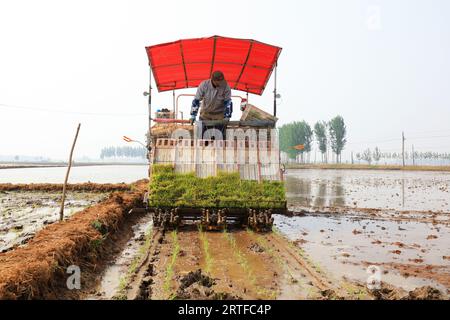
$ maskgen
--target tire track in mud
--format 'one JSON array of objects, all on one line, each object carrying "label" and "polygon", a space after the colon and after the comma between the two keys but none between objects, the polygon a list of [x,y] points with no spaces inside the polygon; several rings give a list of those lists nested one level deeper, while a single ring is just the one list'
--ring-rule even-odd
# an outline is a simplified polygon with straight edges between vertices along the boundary
[{"label": "tire track in mud", "polygon": [[128,285],[129,289],[126,297],[131,300],[169,300],[177,298],[179,286],[179,280],[190,272],[199,268],[202,253],[200,249],[199,240],[196,232],[185,232],[157,230],[146,261],[139,270],[133,282]]},{"label": "tire track in mud", "polygon": [[277,243],[277,247],[282,250],[279,251],[282,256],[284,252],[302,267],[305,272],[309,274],[309,275],[313,281],[314,285],[321,290],[327,290],[331,288],[328,284],[326,279],[319,275],[317,271],[315,271],[309,266],[307,262],[302,259],[297,252],[296,252],[285,243],[279,239],[277,235],[270,234],[265,237],[270,241]]},{"label": "tire track in mud", "polygon": [[176,265],[176,269],[179,277],[184,277],[190,272],[194,272],[200,270],[205,275],[210,277],[214,282],[213,289],[218,297],[226,297],[243,298],[248,299],[253,296],[246,283],[245,284],[246,275],[233,258],[233,254],[229,247],[225,244],[223,233],[219,232],[206,232],[199,230],[197,231],[181,232],[179,237],[182,254]]},{"label": "tire track in mud", "polygon": [[145,292],[147,289],[149,293],[147,297],[141,295],[140,299],[166,300],[170,299],[171,281],[173,279],[168,279],[167,274],[167,269],[171,263],[173,252],[172,244],[173,242],[173,237],[171,237],[171,231],[161,231],[162,235],[158,240],[154,251],[150,260],[150,267],[146,269],[152,273],[147,272],[147,277],[145,277],[140,285],[140,293]]},{"label": "tire track in mud", "polygon": [[161,249],[160,249],[165,237],[165,232],[154,228],[151,247],[148,249],[145,257],[137,268],[135,273],[132,277],[131,280],[124,289],[124,294],[128,300],[149,300],[152,296],[152,285],[154,281],[153,278],[156,274],[155,265],[158,261],[158,256]]},{"label": "tire track in mud", "polygon": [[213,288],[215,297],[242,299],[274,299],[277,294],[277,275],[275,271],[276,265],[267,255],[253,252],[249,248],[254,241],[244,232],[238,232],[231,235],[234,245],[231,245],[227,238],[230,234],[215,232],[184,231],[178,233],[157,231],[154,235],[153,242],[147,257],[142,263],[132,281],[128,286],[128,291],[126,295],[128,299],[159,299],[163,300],[176,298],[179,292],[181,279],[198,270],[215,281]]},{"label": "tire track in mud", "polygon": [[289,260],[282,256],[280,252],[282,250],[271,244],[266,235],[260,234],[254,234],[253,231],[248,230],[247,232],[256,239],[257,244],[275,261],[278,267],[278,272],[283,275],[280,284],[280,292],[277,299],[292,300],[303,299],[307,299],[311,297],[311,293],[315,288],[312,283],[308,286],[306,282],[307,278],[306,274],[296,265],[292,265]]},{"label": "tire track in mud", "polygon": [[[317,296],[311,297],[310,293],[307,294],[306,298],[337,299],[343,298],[348,296],[348,290],[336,285],[337,282],[327,278],[327,276],[320,270],[316,270],[320,267],[311,265],[298,249],[293,248],[290,241],[275,233],[271,233],[263,236],[275,251],[286,263],[287,268],[292,267],[300,272],[303,279],[309,282],[311,289],[318,291]],[[352,285],[345,283],[346,287],[352,287]]]},{"label": "tire track in mud", "polygon": [[[153,237],[153,242],[146,257],[128,286],[128,290],[126,295],[128,299],[151,299],[162,300],[178,298],[180,292],[180,288],[184,278],[196,272],[210,278],[215,283],[209,288],[203,288],[195,287],[196,293],[205,289],[215,294],[208,296],[244,299],[335,299],[348,296],[343,288],[333,283],[304,257],[302,257],[301,252],[290,246],[290,242],[277,234],[258,234],[251,231],[217,232],[205,232],[194,230],[175,232],[166,232],[155,230]],[[192,298],[199,297],[193,294]],[[188,296],[193,292],[188,292]]]},{"label": "tire track in mud", "polygon": [[[244,295],[243,298],[254,299],[275,299],[278,294],[278,276],[276,263],[264,252],[255,252],[250,249],[257,242],[244,231],[232,232],[223,233],[221,238],[218,242],[222,250],[227,250],[225,263],[228,262],[233,268],[232,262],[240,271],[240,276],[235,278],[240,280]],[[225,245],[220,245],[220,243],[225,243]]]}]

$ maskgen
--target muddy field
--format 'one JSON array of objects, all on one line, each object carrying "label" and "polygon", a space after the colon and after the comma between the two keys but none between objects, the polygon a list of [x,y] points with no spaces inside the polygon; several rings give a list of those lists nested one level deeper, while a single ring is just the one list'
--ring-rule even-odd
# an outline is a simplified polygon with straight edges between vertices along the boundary
[{"label": "muddy field", "polygon": [[[59,220],[61,193],[37,191],[0,191],[0,252],[5,252],[19,245],[24,244],[40,230],[44,227],[53,223]],[[95,204],[105,199],[107,194],[87,192],[68,192],[65,204],[65,218],[68,219],[75,213]]]},{"label": "muddy field", "polygon": [[[0,195],[3,216],[0,224],[6,231],[0,234],[0,244],[7,250],[21,243],[21,232],[26,235],[28,228],[33,228],[26,241],[30,242],[6,253],[0,253],[0,293],[4,287],[11,297],[47,297],[88,299],[449,299],[450,290],[450,216],[447,210],[449,176],[424,173],[391,173],[381,172],[366,173],[326,172],[315,170],[289,170],[287,178],[288,206],[296,213],[294,217],[276,216],[274,232],[261,234],[246,230],[229,230],[225,232],[205,232],[194,226],[164,232],[153,228],[150,214],[127,214],[131,204],[142,198],[147,183],[114,194],[98,192],[71,192],[68,201],[67,213],[74,215],[61,226],[57,223],[46,227],[45,221],[57,217],[58,193],[38,191],[3,191]],[[54,284],[56,296],[40,288],[31,292],[45,292],[45,294],[31,296],[27,288],[19,287],[17,293],[2,281],[17,282],[22,270],[12,274],[8,271],[24,265],[21,260],[24,255],[33,259],[35,248],[46,242],[49,234],[66,234],[66,230],[83,230],[88,243],[75,251],[65,251],[69,256],[56,261],[63,269],[67,261],[83,264],[82,289],[76,292],[64,290],[64,282]],[[103,225],[111,225],[105,235],[96,225],[101,213]],[[98,236],[105,237],[100,251],[92,249],[92,243],[98,245]],[[46,248],[54,250],[60,243],[50,241]],[[13,232],[17,235],[14,242],[5,236]],[[373,287],[366,286],[369,279],[380,279],[372,283]],[[114,217],[109,218],[108,210],[114,210]],[[32,268],[27,273],[27,278],[34,272]],[[74,213],[84,208],[83,214]],[[400,192],[405,188],[404,199]],[[69,233],[70,239],[76,234]],[[84,256],[90,257],[86,263]]]},{"label": "muddy field", "polygon": [[362,281],[339,276],[331,272],[316,261],[302,249],[298,242],[289,241],[279,232],[260,234],[247,230],[230,230],[226,232],[206,232],[192,227],[176,231],[166,231],[155,230],[148,226],[135,231],[134,235],[114,262],[106,269],[96,288],[86,292],[85,299],[156,299],[160,300],[175,299],[291,299],[295,300],[310,299],[346,299],[350,300],[369,299],[443,299],[447,296],[435,287],[424,284],[408,290],[392,285],[388,282],[381,282],[380,287],[369,290],[366,285],[366,279]]},{"label": "muddy field", "polygon": [[[150,247],[150,255],[144,257],[138,272],[132,258],[125,259],[119,254],[119,262],[123,272],[131,268],[121,282],[116,280],[116,286],[105,285],[114,281],[114,271],[106,273],[101,286],[91,294],[101,299],[114,297],[119,299],[146,298],[156,299],[216,297],[250,299],[386,299],[447,297],[450,292],[450,216],[447,211],[449,176],[425,172],[347,172],[308,170],[290,171],[287,179],[289,207],[298,215],[294,217],[276,216],[275,222],[276,232],[272,234],[256,234],[250,231],[230,231],[226,233],[205,233],[198,230],[187,230],[162,235],[148,227],[147,234],[156,244]],[[381,279],[381,290],[368,290],[366,284],[374,269]],[[145,232],[136,237],[144,244]],[[129,247],[136,247],[135,240]],[[111,268],[117,271],[117,263]],[[193,284],[186,287],[186,281]],[[133,256],[128,249],[127,254]]]},{"label": "muddy field", "polygon": [[358,298],[371,296],[361,285],[343,281],[334,281],[310,262],[303,251],[278,234],[257,234],[250,231],[204,232],[194,227],[181,230],[165,232],[154,230],[149,225],[147,230],[143,229],[138,230],[114,263],[106,269],[98,287],[87,295],[87,299],[299,299]]}]

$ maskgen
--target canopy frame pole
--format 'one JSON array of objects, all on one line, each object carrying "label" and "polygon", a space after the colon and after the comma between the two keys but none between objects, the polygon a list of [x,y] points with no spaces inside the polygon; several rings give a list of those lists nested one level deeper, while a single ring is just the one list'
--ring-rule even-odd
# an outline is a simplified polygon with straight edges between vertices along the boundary
[{"label": "canopy frame pole", "polygon": [[242,68],[238,78],[234,87],[234,89],[237,89],[237,87],[240,81],[249,60],[250,56],[253,46],[254,41],[252,40],[251,40],[245,62],[244,63],[242,66]]},{"label": "canopy frame pole", "polygon": [[148,157],[150,162],[151,142],[151,124],[152,118],[151,114],[152,110],[152,83],[151,85],[152,77],[152,69],[150,65],[149,70],[149,83],[148,102],[148,110],[149,114],[148,121],[148,130],[147,145],[147,149],[149,153],[149,155]]},{"label": "canopy frame pole", "polygon": [[175,88],[173,91],[173,104],[174,118],[176,119],[178,116],[178,109],[176,107],[176,99]]},{"label": "canopy frame pole", "polygon": [[216,53],[217,40],[217,36],[214,36],[213,53],[212,57],[212,61],[210,71],[210,77],[212,77],[212,74],[214,70],[214,66]]},{"label": "canopy frame pole", "polygon": [[274,109],[273,114],[275,118],[277,114],[277,100],[276,102],[277,96],[277,70],[278,62],[275,63],[274,81]]}]

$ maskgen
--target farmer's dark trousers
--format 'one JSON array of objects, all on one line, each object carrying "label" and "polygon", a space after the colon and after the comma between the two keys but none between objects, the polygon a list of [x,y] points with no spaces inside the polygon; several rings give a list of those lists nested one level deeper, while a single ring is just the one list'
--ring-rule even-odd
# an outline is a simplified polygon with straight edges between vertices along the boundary
[{"label": "farmer's dark trousers", "polygon": [[[222,140],[226,140],[226,125],[219,125],[207,126],[202,123],[202,138],[205,139],[205,135],[206,131],[215,129],[221,132],[222,134]],[[211,140],[219,140],[219,137],[214,137],[208,137],[206,138],[211,138]],[[214,134],[213,132],[212,134]]]}]

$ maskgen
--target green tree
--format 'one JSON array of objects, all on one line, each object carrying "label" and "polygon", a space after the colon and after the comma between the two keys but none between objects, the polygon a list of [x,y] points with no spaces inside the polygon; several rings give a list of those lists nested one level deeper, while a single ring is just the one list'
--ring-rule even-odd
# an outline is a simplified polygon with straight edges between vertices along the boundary
[{"label": "green tree", "polygon": [[344,120],[342,116],[338,116],[334,118],[329,122],[329,130],[331,146],[332,150],[336,155],[336,159],[339,164],[341,161],[341,153],[345,146],[346,142],[346,128]]},{"label": "green tree", "polygon": [[[300,152],[301,156],[303,162],[304,160],[304,154],[310,152],[312,148],[312,142],[313,132],[309,124],[304,121],[299,122],[295,122],[288,124],[282,126],[279,130],[280,145],[280,149],[288,154],[289,158],[294,159]],[[303,145],[305,149],[301,150],[296,150],[294,147],[299,145]]]},{"label": "green tree", "polygon": [[373,156],[373,160],[377,163],[379,162],[382,156],[380,149],[377,147],[376,147],[372,155]]},{"label": "green tree", "polygon": [[101,150],[100,157],[102,160],[106,158],[118,157],[133,158],[143,158],[145,159],[147,154],[147,150],[145,148],[137,147],[124,146],[120,147],[114,147],[110,146],[112,147],[106,147]]},{"label": "green tree", "polygon": [[314,129],[315,136],[318,143],[319,149],[322,155],[322,162],[328,162],[326,161],[327,145],[328,141],[327,136],[327,123],[323,121],[320,121],[315,124]]},{"label": "green tree", "polygon": [[298,153],[299,152],[291,147],[294,146],[298,144],[295,140],[294,128],[295,124],[294,123],[290,123],[290,124],[283,125],[279,130],[279,135],[280,149],[288,155],[290,159],[295,159]]},{"label": "green tree", "polygon": [[369,165],[371,164],[372,160],[372,153],[370,149],[368,149],[364,151],[362,155],[362,160],[367,161]]},{"label": "green tree", "polygon": [[313,135],[314,133],[310,125],[305,121],[301,121],[298,126],[299,128],[298,132],[300,135],[300,145],[304,145],[304,149],[300,151],[302,163],[303,162],[304,164],[305,160],[305,154],[309,154],[311,152],[312,148]]},{"label": "green tree", "polygon": [[356,158],[358,161],[359,164],[362,159],[362,157],[361,153],[357,152],[359,153],[356,153]]}]

